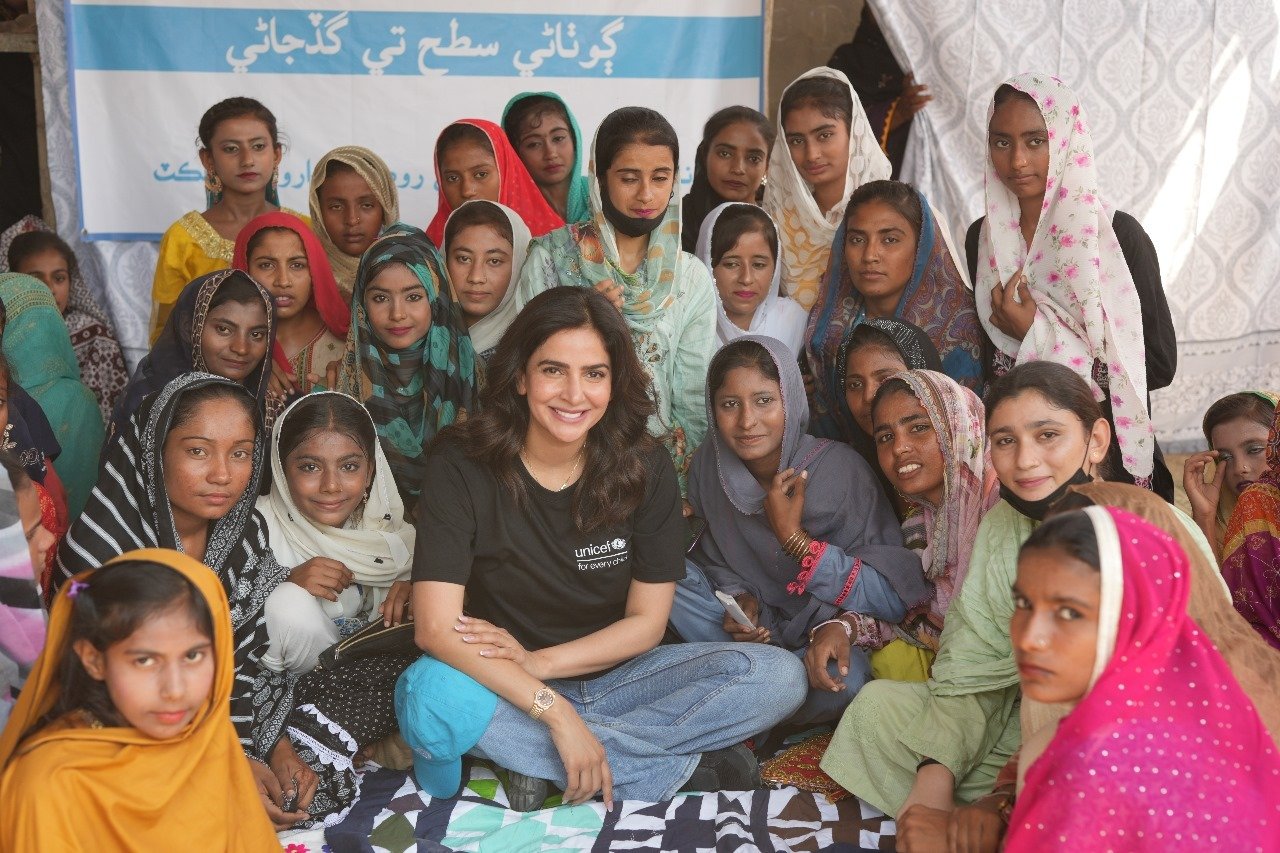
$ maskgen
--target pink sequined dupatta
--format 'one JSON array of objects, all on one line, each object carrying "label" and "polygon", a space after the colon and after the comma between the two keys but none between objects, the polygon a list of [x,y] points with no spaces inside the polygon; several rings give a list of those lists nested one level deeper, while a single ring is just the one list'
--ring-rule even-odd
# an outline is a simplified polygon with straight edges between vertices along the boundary
[{"label": "pink sequined dupatta", "polygon": [[1186,556],[1169,535],[1122,509],[1093,507],[1088,509],[1099,541],[1104,584],[1122,572],[1123,594],[1113,652],[1092,689],[1060,724],[1051,744],[1027,772],[1006,837],[1006,851],[1061,849],[1068,843],[1073,851],[1280,850],[1280,756],[1258,713],[1219,652],[1186,613],[1192,573]]}]

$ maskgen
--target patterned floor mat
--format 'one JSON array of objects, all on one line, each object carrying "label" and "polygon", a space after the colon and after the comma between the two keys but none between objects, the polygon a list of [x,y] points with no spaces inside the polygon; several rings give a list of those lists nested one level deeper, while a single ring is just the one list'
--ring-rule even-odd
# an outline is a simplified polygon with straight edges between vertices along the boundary
[{"label": "patterned floor mat", "polygon": [[[378,769],[364,776],[360,800],[341,824],[326,830],[327,847],[335,853],[403,853],[407,851],[476,851],[480,853],[528,853],[532,851],[598,851],[655,850],[694,853],[705,851],[772,851],[893,850],[895,824],[880,812],[852,797],[832,805],[824,797],[789,788],[748,792],[684,795],[662,803],[619,802],[608,814],[601,803],[551,807],[525,814],[507,809],[501,780],[486,766],[477,763],[461,796],[446,800],[433,799],[420,790],[409,772]],[[298,853],[322,849],[310,844],[295,849]]]}]

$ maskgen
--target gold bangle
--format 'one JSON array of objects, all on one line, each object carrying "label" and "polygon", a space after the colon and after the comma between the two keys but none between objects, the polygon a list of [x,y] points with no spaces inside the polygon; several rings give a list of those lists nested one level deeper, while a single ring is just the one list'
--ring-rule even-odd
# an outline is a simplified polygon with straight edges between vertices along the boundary
[{"label": "gold bangle", "polygon": [[807,554],[814,539],[803,528],[797,532],[801,538],[793,542],[795,536],[788,542],[788,546],[785,550],[796,562],[801,562]]}]

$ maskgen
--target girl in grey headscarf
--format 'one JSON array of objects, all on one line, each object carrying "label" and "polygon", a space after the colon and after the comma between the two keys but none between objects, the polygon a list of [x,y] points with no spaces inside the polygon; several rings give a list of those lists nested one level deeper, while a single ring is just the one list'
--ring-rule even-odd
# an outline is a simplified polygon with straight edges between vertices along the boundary
[{"label": "girl in grey headscarf", "polygon": [[[784,344],[765,336],[746,335],[721,349],[712,361],[707,384],[708,440],[692,458],[689,496],[696,516],[706,520],[706,529],[691,550],[686,579],[678,585],[671,623],[686,641],[766,641],[804,655],[813,629],[838,619],[850,637],[850,652],[827,661],[806,655],[811,690],[806,702],[791,719],[798,724],[836,718],[871,673],[861,644],[872,645],[876,618],[895,624],[910,607],[931,595],[917,555],[903,545],[900,527],[868,464],[848,445],[807,435],[808,407],[799,368]],[[713,593],[718,590],[732,596],[755,626],[750,629],[728,615]]]}]

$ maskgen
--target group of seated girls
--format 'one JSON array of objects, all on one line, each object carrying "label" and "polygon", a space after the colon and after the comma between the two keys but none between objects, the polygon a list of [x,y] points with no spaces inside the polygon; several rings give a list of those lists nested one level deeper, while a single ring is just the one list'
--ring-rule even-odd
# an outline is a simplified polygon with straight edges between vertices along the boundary
[{"label": "group of seated girls", "polygon": [[[441,202],[427,230],[400,222],[393,175],[371,150],[344,146],[320,159],[311,179],[311,219],[277,208],[272,177],[281,153],[271,112],[245,97],[215,104],[200,123],[209,209],[184,215],[164,236],[154,289],[155,345],[123,388],[76,368],[75,329],[96,315],[69,249],[54,236],[15,238],[1,282],[6,486],[0,493],[0,613],[4,700],[16,699],[0,741],[0,846],[165,846],[181,831],[253,850],[272,828],[340,822],[359,795],[363,761],[408,768],[431,796],[456,794],[466,753],[502,767],[512,808],[538,809],[556,787],[566,803],[666,800],[681,791],[748,790],[761,782],[750,739],[824,723],[836,726],[820,765],[837,784],[895,818],[903,848],[1038,849],[1044,845],[1266,847],[1280,818],[1280,608],[1268,591],[1280,546],[1280,429],[1270,395],[1232,394],[1205,416],[1210,450],[1186,467],[1194,519],[1178,511],[1148,416],[1147,392],[1172,380],[1176,348],[1151,244],[1135,221],[1102,205],[1086,120],[1076,95],[1054,78],[1024,73],[998,88],[990,103],[986,218],[970,229],[965,265],[929,200],[896,181],[845,77],[816,68],[784,91],[776,130],[746,107],[727,108],[708,121],[691,194],[677,197],[678,139],[663,116],[638,106],[614,110],[597,129],[588,159],[569,107],[551,94],[517,96],[496,123],[468,118],[447,126],[434,149]],[[391,628],[353,659],[342,640]]]}]

